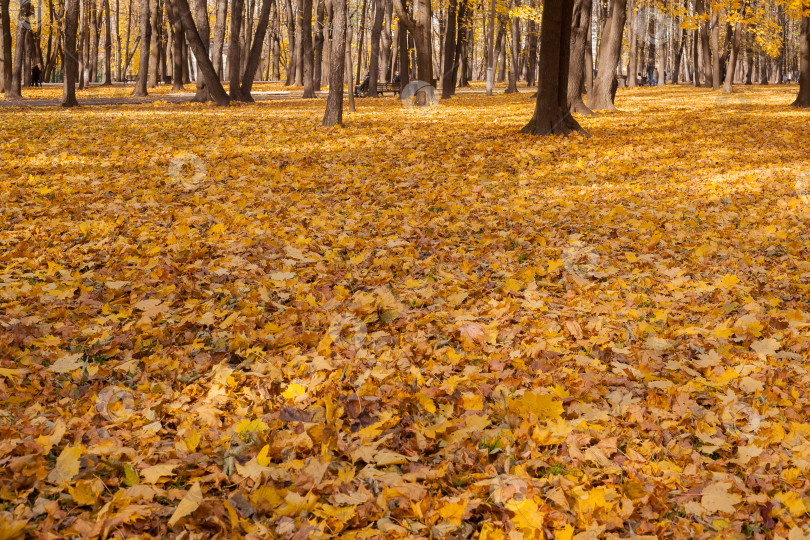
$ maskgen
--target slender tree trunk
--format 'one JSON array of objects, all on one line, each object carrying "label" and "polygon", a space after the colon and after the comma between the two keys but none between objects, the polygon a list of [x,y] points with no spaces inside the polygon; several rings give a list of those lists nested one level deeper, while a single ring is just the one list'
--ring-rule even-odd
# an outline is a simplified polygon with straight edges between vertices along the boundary
[{"label": "slender tree trunk", "polygon": [[592,103],[593,97],[594,80],[593,63],[593,48],[592,44],[593,30],[593,26],[589,21],[585,46],[585,66],[584,68],[585,74],[586,98],[589,105]]},{"label": "slender tree trunk", "polygon": [[96,4],[96,0],[91,0],[90,7],[91,38],[89,43],[90,49],[88,57],[89,77],[89,82],[96,82],[97,80],[100,33],[100,29],[98,23],[98,10]]},{"label": "slender tree trunk", "polygon": [[302,11],[301,16],[302,23],[301,46],[303,65],[302,73],[303,77],[303,98],[308,99],[316,97],[314,91],[313,80],[314,72],[313,42],[312,31],[312,21],[313,7],[312,0],[301,0]]},{"label": "slender tree trunk", "polygon": [[149,68],[149,62],[152,27],[150,23],[150,4],[149,0],[141,0],[142,4],[141,8],[140,33],[140,52],[139,69],[134,91],[133,90],[132,96],[147,96],[147,80]]},{"label": "slender tree trunk", "polygon": [[686,46],[687,42],[687,30],[682,28],[680,40],[677,43],[677,50],[675,55],[673,72],[672,73],[672,84],[678,84],[681,67],[683,52]]},{"label": "slender tree trunk", "polygon": [[545,0],[541,22],[539,72],[540,77],[535,109],[532,119],[520,132],[543,136],[552,134],[567,135],[574,131],[584,131],[577,121],[570,115],[567,101],[568,75],[570,60],[570,39],[573,10],[573,0]]},{"label": "slender tree trunk", "polygon": [[381,32],[384,19],[385,0],[374,0],[374,19],[372,24],[370,40],[369,67],[369,96],[378,98],[377,85],[379,73],[379,67]]},{"label": "slender tree trunk", "polygon": [[531,87],[536,83],[537,69],[537,35],[536,22],[531,18],[528,23],[527,34],[528,43],[527,44],[527,86]]},{"label": "slender tree trunk", "polygon": [[314,37],[314,62],[313,85],[314,92],[320,91],[322,82],[323,62],[324,34],[324,23],[326,10],[325,9],[324,0],[317,0]]},{"label": "slender tree trunk", "polygon": [[25,69],[24,56],[27,37],[30,32],[30,17],[32,10],[31,2],[25,2],[20,4],[17,22],[16,42],[14,52],[11,86],[6,94],[6,98],[21,98],[21,86],[23,81]]},{"label": "slender tree trunk", "polygon": [[720,55],[719,34],[720,30],[719,19],[719,14],[716,8],[712,16],[711,48],[712,60],[712,86],[713,90],[719,90],[722,82],[721,77],[721,65],[722,63]]},{"label": "slender tree trunk", "polygon": [[401,88],[405,88],[410,83],[410,61],[408,51],[408,32],[406,26],[403,24],[402,19],[399,19],[398,39],[399,61],[400,70]]},{"label": "slender tree trunk", "polygon": [[358,36],[358,47],[356,73],[355,79],[361,82],[362,58],[364,41],[364,37],[366,26],[367,0],[363,0],[362,6],[360,26]]},{"label": "slender tree trunk", "polygon": [[[444,39],[444,51],[442,82],[442,90],[441,99],[448,99],[453,95],[455,87],[455,81],[453,75],[453,66],[455,59],[455,49],[458,0],[448,0],[447,14]],[[460,0],[463,2],[467,0]]]},{"label": "slender tree trunk", "polygon": [[491,3],[489,13],[489,21],[487,39],[486,74],[486,96],[492,96],[494,89],[495,65],[495,22],[496,0],[491,0]]},{"label": "slender tree trunk", "polygon": [[65,0],[64,29],[64,58],[62,67],[63,89],[62,107],[70,107],[79,106],[75,95],[76,85],[76,77],[78,69],[77,60],[76,38],[78,26],[79,11],[78,0]]},{"label": "slender tree trunk", "polygon": [[468,28],[468,20],[469,18],[466,0],[462,0],[458,6],[457,25],[457,32],[454,56],[452,68],[452,95],[455,95],[455,87],[464,85],[464,80],[459,85],[459,69],[463,61],[466,57],[466,53]]},{"label": "slender tree trunk", "polygon": [[392,82],[391,72],[392,56],[392,36],[391,32],[392,24],[392,16],[393,4],[392,0],[382,0],[384,12],[383,30],[381,34],[380,57],[380,70],[383,75],[383,80],[387,82]]},{"label": "slender tree trunk", "polygon": [[229,34],[228,68],[229,76],[229,94],[231,98],[238,101],[242,101],[240,72],[241,64],[240,37],[244,0],[232,0],[231,5],[232,9],[231,14]]},{"label": "slender tree trunk", "polygon": [[214,101],[221,106],[229,105],[230,101],[219,79],[211,61],[206,53],[206,50],[197,30],[195,23],[191,15],[191,10],[187,0],[171,0],[177,3],[177,7],[182,16],[180,18],[182,22],[185,34],[191,49],[197,59],[198,68],[204,79],[209,92]]},{"label": "slender tree trunk", "polygon": [[245,72],[242,78],[241,88],[241,92],[243,100],[249,102],[254,102],[251,93],[256,71],[257,71],[260,61],[269,19],[270,10],[275,0],[263,0],[255,35],[247,62]]},{"label": "slender tree trunk", "polygon": [[214,28],[213,45],[213,49],[211,54],[214,67],[221,81],[224,77],[223,60],[223,50],[225,38],[228,6],[228,0],[216,0],[216,18]]},{"label": "slender tree trunk", "polygon": [[105,35],[105,40],[104,49],[105,53],[104,72],[104,79],[103,86],[112,86],[112,46],[111,23],[111,17],[110,0],[103,0]]},{"label": "slender tree trunk", "polygon": [[[208,17],[208,7],[207,0],[195,0],[195,15],[194,19],[197,27],[199,36],[205,50],[206,56],[208,56],[210,47],[210,27]],[[211,100],[204,77],[199,76],[200,67],[198,59],[198,76],[196,83],[197,89],[193,102],[203,102]]]},{"label": "slender tree trunk", "polygon": [[10,91],[13,73],[12,66],[12,40],[10,24],[10,13],[9,6],[10,0],[0,0],[0,56],[2,59],[2,64],[0,67],[0,88],[6,95]]},{"label": "slender tree trunk", "polygon": [[629,47],[627,71],[628,71],[626,87],[637,87],[637,80],[638,67],[637,63],[638,47],[638,15],[634,10],[635,5],[639,0],[631,0],[628,4],[629,15],[628,34]]},{"label": "slender tree trunk", "polygon": [[810,107],[810,15],[804,15],[801,21],[800,48],[800,52],[799,67],[800,71],[799,84],[799,91],[796,99],[791,106],[805,108]]},{"label": "slender tree trunk", "polygon": [[[322,124],[326,126],[343,125],[342,117],[344,93],[345,56],[347,27],[346,20],[346,0],[333,0],[334,11],[332,33],[333,38],[329,80],[329,91],[326,108]],[[353,90],[349,87],[350,96]]]},{"label": "slender tree trunk", "polygon": [[183,90],[183,45],[185,41],[185,34],[183,28],[183,24],[180,18],[181,14],[175,0],[166,0],[168,18],[174,32],[174,36],[172,42],[172,73],[173,91]]},{"label": "slender tree trunk", "polygon": [[589,100],[588,105],[590,109],[595,110],[605,109],[610,110],[616,109],[613,101],[614,97],[616,81],[616,71],[620,58],[623,32],[626,15],[626,0],[614,0],[610,8],[610,12],[605,27],[598,63],[598,71],[593,90],[593,100]]},{"label": "slender tree trunk", "polygon": [[703,72],[704,84],[707,86],[713,85],[713,73],[711,65],[711,51],[709,34],[708,29],[708,22],[705,17],[705,0],[696,0],[696,11],[700,19],[700,31],[699,29]]},{"label": "slender tree trunk", "polygon": [[304,38],[302,29],[303,23],[303,0],[297,0],[296,21],[295,30],[296,28],[296,38],[294,52],[296,69],[294,82],[295,86],[303,86],[303,73],[304,69],[303,62],[303,42]]},{"label": "slender tree trunk", "polygon": [[286,50],[287,58],[287,78],[285,86],[289,86],[295,83],[296,72],[298,67],[296,63],[296,56],[295,51],[297,51],[296,38],[296,18],[294,13],[292,1],[286,0],[288,38],[288,42]]},{"label": "slender tree trunk", "polygon": [[158,69],[160,45],[160,41],[162,26],[160,4],[161,0],[151,0],[152,4],[151,19],[151,56],[149,61],[148,88],[156,88],[158,84]]},{"label": "slender tree trunk", "polygon": [[350,20],[347,14],[346,20],[347,28],[346,32],[345,61],[345,76],[348,81],[348,108],[349,112],[355,112],[354,85],[352,63],[351,48],[352,50],[352,28]]},{"label": "slender tree trunk", "polygon": [[723,84],[723,92],[732,92],[732,86],[736,69],[743,30],[743,24],[742,19],[745,15],[746,5],[745,1],[739,11],[741,19],[736,23],[733,35],[733,41],[730,50],[728,65],[726,73],[726,77]]},{"label": "slender tree trunk", "polygon": [[590,47],[590,43],[586,41],[591,21],[592,0],[574,0],[573,8],[571,34],[571,49],[568,75],[567,98],[570,112],[576,112],[590,116],[594,114],[590,108],[586,106],[582,99],[582,91],[585,73],[585,50],[586,46]]},{"label": "slender tree trunk", "polygon": [[[516,16],[511,18],[511,46],[510,48],[511,56],[508,86],[505,93],[517,93],[517,80],[519,71],[521,38],[520,33],[520,18]],[[519,0],[515,0],[515,8],[520,6]]]}]

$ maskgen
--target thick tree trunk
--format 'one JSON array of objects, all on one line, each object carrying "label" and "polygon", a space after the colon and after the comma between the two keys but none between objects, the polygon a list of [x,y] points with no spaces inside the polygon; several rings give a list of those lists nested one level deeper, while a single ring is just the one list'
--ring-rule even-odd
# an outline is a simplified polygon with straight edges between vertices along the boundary
[{"label": "thick tree trunk", "polygon": [[584,131],[577,121],[570,115],[567,101],[568,73],[570,58],[570,41],[573,7],[573,0],[545,0],[541,22],[539,71],[540,77],[535,109],[532,119],[520,132],[537,135],[548,135],[552,134],[567,135],[574,131]]},{"label": "thick tree trunk", "polygon": [[678,84],[681,67],[683,52],[686,46],[687,38],[687,33],[686,29],[682,29],[682,31],[680,39],[677,43],[677,50],[675,55],[673,72],[672,75],[672,84]]},{"label": "thick tree trunk", "polygon": [[9,6],[10,0],[0,0],[0,58],[3,62],[0,66],[0,88],[6,95],[10,91],[12,78],[12,40],[10,24],[10,13]]},{"label": "thick tree trunk", "polygon": [[799,70],[800,68],[799,86],[799,92],[797,97],[791,106],[805,108],[810,107],[810,15],[804,15],[801,21],[800,49]]},{"label": "thick tree trunk", "polygon": [[591,46],[590,42],[586,42],[591,21],[592,0],[574,0],[571,33],[571,47],[567,88],[567,98],[570,112],[575,112],[587,115],[593,115],[592,110],[586,106],[582,99],[582,93],[585,71],[585,48]]},{"label": "thick tree trunk", "polygon": [[244,101],[249,102],[254,101],[251,95],[252,87],[257,69],[261,60],[262,51],[269,19],[270,10],[275,0],[263,0],[255,35],[248,58],[244,75],[243,74],[241,85],[241,94]]},{"label": "thick tree trunk", "polygon": [[208,56],[193,19],[191,15],[191,11],[187,0],[171,0],[177,2],[177,6],[180,11],[185,34],[191,49],[197,59],[198,68],[204,78],[206,85],[211,96],[216,103],[221,106],[229,105],[230,101],[224,89]]},{"label": "thick tree trunk", "polygon": [[[344,93],[345,56],[347,27],[346,20],[346,0],[332,0],[334,5],[332,36],[333,41],[330,67],[329,90],[326,108],[322,124],[326,126],[343,125],[342,117]],[[353,89],[349,87],[350,95]]]},{"label": "thick tree trunk", "polygon": [[444,50],[442,82],[442,90],[441,99],[448,99],[453,95],[455,87],[455,81],[453,75],[453,66],[455,59],[455,54],[458,0],[448,0],[447,14],[444,39]]},{"label": "thick tree trunk", "polygon": [[528,41],[527,46],[527,73],[526,82],[529,87],[534,86],[536,82],[537,70],[537,35],[536,22],[531,18],[528,23],[527,34]]},{"label": "thick tree trunk", "polygon": [[466,0],[462,0],[458,7],[457,22],[457,32],[452,71],[452,90],[451,95],[455,95],[455,87],[462,86],[466,83],[463,80],[459,85],[459,69],[462,64],[464,58],[466,58],[466,54],[468,27],[468,13]]},{"label": "thick tree trunk", "polygon": [[213,47],[212,54],[213,65],[220,80],[224,79],[223,60],[223,51],[225,38],[228,4],[228,0],[216,0],[216,19],[214,27]]},{"label": "thick tree trunk", "polygon": [[[520,47],[521,43],[520,28],[520,21],[519,17],[515,16],[511,18],[511,46],[510,48],[511,56],[508,85],[506,93],[518,93],[517,80],[520,68]],[[519,0],[515,0],[515,8],[520,6]]]},{"label": "thick tree trunk", "polygon": [[398,40],[399,62],[399,67],[401,84],[401,88],[405,88],[410,83],[410,61],[408,51],[408,31],[401,19],[399,19]]},{"label": "thick tree trunk", "polygon": [[62,107],[73,107],[78,105],[75,95],[76,79],[78,68],[77,61],[76,38],[78,26],[79,11],[78,0],[66,0],[65,4],[64,27],[64,57],[62,69],[63,87],[63,96],[61,104]]},{"label": "thick tree trunk", "polygon": [[147,96],[147,80],[149,68],[149,62],[152,27],[150,23],[150,0],[141,0],[142,3],[140,17],[140,52],[139,69],[134,90],[132,96]]},{"label": "thick tree trunk", "polygon": [[593,100],[589,99],[588,105],[590,109],[595,110],[605,109],[610,110],[616,110],[613,100],[616,81],[616,71],[620,58],[623,33],[626,14],[626,0],[613,0],[602,40],[598,64],[597,77],[594,84]]},{"label": "thick tree trunk", "polygon": [[229,94],[231,98],[238,101],[242,101],[240,72],[241,64],[240,37],[244,0],[232,0],[232,7],[229,33],[228,69],[229,77]]}]

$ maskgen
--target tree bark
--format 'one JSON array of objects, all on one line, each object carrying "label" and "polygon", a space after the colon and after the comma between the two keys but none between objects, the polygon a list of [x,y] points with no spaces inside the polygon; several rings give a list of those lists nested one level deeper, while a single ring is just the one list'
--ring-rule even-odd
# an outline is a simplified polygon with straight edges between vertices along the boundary
[{"label": "tree bark", "polygon": [[289,86],[295,83],[296,72],[299,67],[296,62],[297,40],[296,37],[296,19],[293,8],[293,4],[291,0],[286,0],[287,22],[288,37],[287,52],[287,64],[286,68],[287,74],[287,79],[284,86]]},{"label": "tree bark", "polygon": [[[518,16],[511,17],[511,42],[510,53],[511,51],[509,78],[506,93],[518,93],[517,80],[520,68],[520,47],[521,43],[520,28],[520,20]],[[520,5],[519,0],[515,0],[515,8]]]},{"label": "tree bark", "polygon": [[408,31],[401,18],[399,19],[398,38],[399,64],[401,88],[405,88],[410,83],[410,61],[408,51]]},{"label": "tree bark", "polygon": [[574,0],[573,8],[571,34],[571,45],[567,89],[567,98],[570,112],[576,112],[590,116],[594,114],[592,110],[583,103],[582,93],[585,71],[585,48],[592,45],[587,41],[588,31],[591,21],[592,0]]},{"label": "tree bark", "polygon": [[810,15],[804,15],[801,21],[800,48],[800,57],[799,61],[800,65],[799,91],[796,99],[791,106],[805,108],[810,107]]},{"label": "tree bark", "polygon": [[391,83],[392,37],[391,33],[393,4],[392,0],[382,0],[384,15],[383,29],[381,34],[380,53],[380,70],[383,75],[383,80]]},{"label": "tree bark", "polygon": [[21,86],[23,79],[25,70],[24,61],[25,45],[30,29],[30,16],[32,9],[30,2],[21,2],[19,9],[17,24],[16,41],[14,51],[11,86],[6,93],[6,98],[21,98]]},{"label": "tree bark", "polygon": [[303,23],[303,0],[297,0],[297,7],[295,20],[296,22],[295,26],[296,36],[294,51],[296,69],[295,73],[294,84],[296,86],[303,86],[303,73],[304,69],[303,62],[303,40],[304,40],[302,27]]},{"label": "tree bark", "polygon": [[314,35],[314,59],[313,88],[314,92],[320,91],[322,82],[323,62],[324,34],[325,9],[324,0],[317,0]]},{"label": "tree bark", "polygon": [[301,47],[301,53],[303,64],[302,74],[303,78],[303,98],[308,99],[315,98],[313,83],[314,69],[313,43],[312,30],[312,21],[313,7],[312,0],[302,0],[301,4],[302,8],[301,18],[302,22]]},{"label": "tree bark", "polygon": [[[208,7],[207,0],[195,0],[195,15],[194,19],[197,27],[201,42],[202,42],[207,56],[208,56],[210,47],[210,27],[208,17]],[[199,76],[199,60],[198,62],[198,77],[196,82],[197,88],[195,96],[192,101],[197,102],[205,102],[211,100],[204,77]]]},{"label": "tree bark", "polygon": [[394,0],[394,6],[399,19],[413,36],[417,59],[417,78],[432,85],[433,77],[433,65],[431,35],[432,16],[430,0],[418,0],[416,18],[411,17],[404,8],[403,0]]},{"label": "tree bark", "polygon": [[11,87],[12,75],[12,39],[10,25],[10,12],[9,8],[10,0],[0,0],[0,58],[2,58],[2,64],[0,67],[0,89],[7,94]]},{"label": "tree bark", "polygon": [[713,79],[711,64],[711,54],[710,41],[708,29],[708,21],[705,16],[705,0],[696,0],[696,11],[700,20],[700,28],[699,32],[700,38],[700,52],[702,57],[703,83],[707,86],[713,85],[712,77]]},{"label": "tree bark", "polygon": [[489,15],[489,24],[487,30],[486,59],[486,96],[492,96],[494,88],[495,66],[495,12],[496,0],[491,0]]},{"label": "tree bark", "polygon": [[455,95],[455,87],[462,86],[466,83],[463,81],[459,85],[459,69],[462,65],[463,60],[466,58],[466,54],[468,27],[468,23],[467,0],[462,0],[457,9],[458,13],[456,18],[457,26],[457,32],[452,71],[452,84],[451,95]]},{"label": "tree bark", "polygon": [[263,0],[255,35],[248,58],[244,75],[243,74],[241,85],[241,93],[243,101],[250,102],[254,101],[251,95],[252,87],[257,69],[261,60],[261,56],[268,24],[270,11],[275,0]]},{"label": "tree bark", "polygon": [[105,53],[104,72],[104,79],[103,86],[112,86],[112,46],[111,23],[111,15],[110,0],[103,0],[105,35],[105,40],[104,49]]},{"label": "tree bark", "polygon": [[616,71],[620,58],[623,33],[626,16],[626,0],[614,0],[610,8],[610,13],[607,20],[599,54],[597,77],[594,83],[593,100],[589,99],[588,105],[591,110],[616,110],[613,100],[616,78]]},{"label": "tree bark", "polygon": [[720,27],[719,22],[719,14],[716,8],[712,16],[711,48],[712,60],[712,90],[719,90],[722,82],[721,79],[721,64],[719,38]]},{"label": "tree bark", "polygon": [[636,87],[638,70],[637,60],[638,50],[638,15],[633,8],[637,1],[631,2],[628,6],[630,13],[630,20],[628,26],[628,33],[629,49],[627,69],[628,74],[626,83],[627,87]]},{"label": "tree bark", "polygon": [[160,0],[151,0],[151,46],[148,76],[148,88],[156,88],[158,84],[158,69],[160,45],[160,36],[162,28],[160,17]]},{"label": "tree bark", "polygon": [[140,51],[139,70],[132,96],[147,96],[147,80],[149,68],[149,62],[152,27],[150,23],[150,0],[141,0],[142,4],[140,18]]},{"label": "tree bark", "polygon": [[[453,66],[455,59],[455,50],[457,19],[457,14],[458,0],[448,0],[447,14],[444,39],[444,50],[442,82],[442,90],[441,99],[447,99],[452,96],[455,88],[455,81],[453,77]],[[467,0],[460,0],[463,2]]]},{"label": "tree bark", "polygon": [[230,101],[205,50],[204,46],[198,32],[189,7],[188,0],[171,0],[177,2],[177,6],[180,11],[184,30],[191,49],[197,59],[198,68],[204,78],[206,85],[211,96],[218,105],[223,106],[228,105]]},{"label": "tree bark", "polygon": [[224,79],[223,62],[223,52],[226,28],[228,4],[228,0],[216,0],[216,19],[214,27],[213,47],[212,54],[213,65],[220,79]]},{"label": "tree bark", "polygon": [[732,92],[732,86],[738,59],[740,46],[742,37],[743,25],[742,19],[745,15],[746,6],[747,2],[743,2],[740,12],[741,20],[736,23],[733,36],[733,41],[731,45],[725,80],[723,84],[723,92]]},{"label": "tree bark", "polygon": [[367,0],[363,0],[360,26],[358,34],[358,47],[356,73],[355,79],[361,82],[362,58],[363,52],[364,38],[366,27],[367,4]]},{"label": "tree bark", "polygon": [[232,0],[231,4],[232,8],[229,33],[228,69],[229,75],[229,94],[232,99],[239,101],[243,100],[241,92],[241,81],[240,72],[241,66],[240,35],[243,11],[244,0]]},{"label": "tree bark", "polygon": [[527,72],[526,83],[530,87],[535,85],[537,73],[537,35],[536,22],[531,18],[528,23],[527,34],[528,34],[527,53]]},{"label": "tree bark", "polygon": [[378,98],[377,85],[380,70],[379,67],[381,35],[385,12],[385,0],[374,0],[374,19],[372,23],[370,42],[369,71],[370,75],[369,80],[369,96]]},{"label": "tree bark", "polygon": [[73,107],[78,105],[75,95],[76,79],[78,67],[77,62],[76,38],[78,26],[79,10],[78,4],[79,0],[66,0],[65,4],[64,25],[64,56],[62,69],[63,81],[63,96],[61,104],[62,107]]},{"label": "tree bark", "polygon": [[570,59],[570,39],[573,9],[573,0],[545,0],[541,24],[539,70],[540,76],[535,109],[532,119],[520,132],[537,135],[567,135],[575,131],[584,131],[577,121],[570,115],[567,100],[568,74]]},{"label": "tree bark", "polygon": [[175,0],[166,0],[167,6],[167,13],[171,19],[169,21],[172,26],[174,32],[174,36],[172,42],[172,74],[173,90],[178,91],[184,89],[182,76],[183,70],[183,45],[185,41],[185,35],[182,22],[180,19],[181,15]]},{"label": "tree bark", "polygon": [[[332,32],[333,40],[330,68],[329,91],[325,113],[322,123],[324,126],[343,125],[342,115],[343,109],[345,62],[346,36],[347,32],[346,15],[346,0],[333,0],[334,11]],[[350,95],[353,89],[349,88]]]}]

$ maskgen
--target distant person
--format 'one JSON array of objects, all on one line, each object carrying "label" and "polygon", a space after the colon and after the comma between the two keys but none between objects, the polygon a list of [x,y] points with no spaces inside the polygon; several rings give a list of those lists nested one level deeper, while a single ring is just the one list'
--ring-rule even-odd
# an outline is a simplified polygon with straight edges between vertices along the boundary
[{"label": "distant person", "polygon": [[363,81],[360,85],[356,86],[355,87],[354,96],[359,97],[360,92],[364,90],[368,89],[370,78],[370,73],[368,70]]},{"label": "distant person", "polygon": [[648,65],[647,70],[647,80],[648,84],[652,85],[654,80],[654,73],[655,69],[652,65]]},{"label": "distant person", "polygon": [[32,85],[36,87],[42,87],[41,78],[41,68],[39,63],[32,68],[31,75]]},{"label": "distant person", "polygon": [[399,71],[396,71],[394,76],[393,81],[395,83],[400,83],[401,81],[401,79]]},{"label": "distant person", "polygon": [[657,69],[655,69],[653,73],[653,80],[652,84],[653,86],[657,86],[659,82],[659,73]]}]

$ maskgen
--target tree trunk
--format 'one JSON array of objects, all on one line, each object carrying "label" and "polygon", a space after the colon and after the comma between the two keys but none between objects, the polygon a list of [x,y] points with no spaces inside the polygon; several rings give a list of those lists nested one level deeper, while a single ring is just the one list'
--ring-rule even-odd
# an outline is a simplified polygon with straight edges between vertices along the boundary
[{"label": "tree trunk", "polygon": [[142,4],[141,8],[140,33],[140,50],[139,69],[134,91],[133,90],[132,96],[147,96],[147,80],[149,68],[149,62],[152,27],[150,23],[150,4],[149,0],[141,0]]},{"label": "tree trunk", "polygon": [[570,58],[570,38],[572,22],[573,0],[545,0],[541,24],[539,70],[540,76],[535,109],[532,119],[520,132],[543,136],[552,134],[567,135],[574,131],[584,131],[577,121],[570,115],[567,101],[568,73]]},{"label": "tree trunk", "polygon": [[297,7],[295,20],[296,22],[295,27],[296,37],[294,51],[295,62],[296,68],[294,82],[294,86],[303,86],[303,73],[304,69],[303,62],[303,40],[302,29],[303,21],[302,17],[303,7],[303,0],[297,0]]},{"label": "tree trunk", "polygon": [[241,64],[240,37],[244,0],[232,0],[231,5],[232,7],[229,34],[228,68],[229,76],[229,94],[232,99],[239,101],[243,100],[241,92],[241,81],[240,72]]},{"label": "tree trunk", "polygon": [[595,110],[605,109],[610,110],[616,110],[613,100],[616,82],[616,71],[620,58],[623,32],[626,15],[626,0],[614,0],[611,6],[601,43],[601,50],[599,54],[597,77],[594,84],[593,100],[589,99],[588,105],[590,109]]},{"label": "tree trunk", "polygon": [[347,14],[346,20],[347,28],[346,32],[345,61],[345,77],[348,82],[348,108],[349,112],[355,112],[354,86],[351,51],[352,47],[352,28],[350,20]]},{"label": "tree trunk", "polygon": [[385,0],[374,0],[374,19],[372,24],[370,40],[369,71],[369,96],[374,97],[378,97],[377,88],[377,84],[380,72],[379,67],[381,35],[385,12]]},{"label": "tree trunk", "polygon": [[357,59],[356,74],[355,78],[357,81],[361,81],[362,59],[364,40],[366,25],[367,4],[367,0],[363,0],[360,26],[358,34],[358,48]]},{"label": "tree trunk", "polygon": [[681,37],[678,43],[674,61],[674,66],[672,74],[672,84],[678,84],[681,67],[683,52],[686,46],[687,40],[687,33],[686,29],[682,29]]},{"label": "tree trunk", "polygon": [[148,88],[156,88],[158,84],[158,70],[160,43],[160,36],[162,29],[161,19],[160,0],[151,0],[152,11],[151,12],[151,56],[149,61],[148,82]]},{"label": "tree trunk", "polygon": [[17,23],[16,41],[14,51],[12,74],[12,79],[10,87],[6,94],[6,98],[21,98],[21,85],[23,80],[25,69],[24,61],[25,45],[30,28],[30,15],[33,8],[29,1],[20,5]]},{"label": "tree trunk", "polygon": [[174,33],[172,41],[172,73],[173,91],[183,90],[183,80],[182,76],[183,70],[183,45],[185,41],[185,37],[179,11],[176,2],[172,0],[166,0],[167,8],[167,14]]},{"label": "tree trunk", "polygon": [[269,19],[270,10],[275,0],[263,0],[255,35],[246,65],[245,73],[242,78],[241,87],[241,94],[244,101],[249,102],[254,101],[251,95],[252,87],[257,69],[261,60],[262,51],[263,47]]},{"label": "tree trunk", "polygon": [[[517,93],[517,80],[519,71],[521,38],[520,33],[520,18],[516,16],[511,17],[511,42],[510,53],[511,51],[509,78],[508,85],[506,93]],[[515,8],[520,6],[519,0],[515,0]]]},{"label": "tree trunk", "polygon": [[740,11],[741,20],[736,23],[733,36],[733,41],[731,45],[725,80],[723,84],[723,92],[732,92],[732,86],[738,59],[740,46],[742,37],[743,25],[742,19],[745,15],[746,5],[744,1]]},{"label": "tree trunk", "polygon": [[221,81],[224,77],[223,60],[223,51],[225,38],[228,4],[228,0],[216,0],[216,19],[214,27],[213,48],[211,55],[213,61],[213,65]]},{"label": "tree trunk", "polygon": [[495,14],[496,0],[491,0],[489,15],[489,20],[486,49],[486,96],[492,96],[494,88],[495,66]]},{"label": "tree trunk", "polygon": [[88,80],[95,83],[97,80],[99,47],[100,35],[100,29],[98,23],[98,11],[95,0],[91,0],[91,5],[90,16],[91,28],[90,53],[88,56],[89,71],[90,75]]},{"label": "tree trunk", "polygon": [[455,59],[455,54],[458,0],[448,0],[447,16],[446,20],[444,40],[444,50],[442,82],[442,90],[441,99],[448,99],[453,95],[455,87],[455,81],[453,75],[453,66]]},{"label": "tree trunk", "polygon": [[567,99],[570,112],[576,112],[590,116],[594,114],[590,108],[586,106],[582,99],[582,91],[585,73],[585,48],[592,45],[587,41],[588,31],[591,21],[592,0],[574,0],[573,8],[571,34],[571,44],[567,88]]},{"label": "tree trunk", "polygon": [[112,86],[112,46],[111,23],[111,15],[110,0],[103,0],[105,35],[105,40],[104,49],[105,53],[104,72],[104,79],[103,86]]},{"label": "tree trunk", "polygon": [[[634,5],[629,5],[630,19],[628,27],[628,33],[629,49],[627,71],[627,87],[636,87],[638,70],[637,60],[638,50],[638,14],[633,10]],[[637,1],[632,4],[637,3]]]},{"label": "tree trunk", "polygon": [[796,99],[791,106],[805,108],[810,107],[810,15],[804,15],[801,21],[800,48],[800,63],[799,92]]},{"label": "tree trunk", "polygon": [[719,38],[720,27],[719,22],[719,14],[717,9],[715,9],[712,18],[711,46],[712,50],[712,90],[719,90],[722,82],[721,79],[721,66]]},{"label": "tree trunk", "polygon": [[452,71],[452,90],[451,95],[455,95],[455,87],[465,85],[464,80],[459,85],[459,69],[463,61],[466,57],[466,53],[468,28],[468,18],[467,1],[463,0],[458,6],[457,23],[457,32]]},{"label": "tree trunk", "polygon": [[303,65],[302,73],[303,77],[303,98],[308,99],[316,97],[314,92],[313,83],[314,58],[313,53],[312,22],[313,7],[312,0],[302,0],[301,4],[302,8],[301,18],[302,22],[301,46]]},{"label": "tree trunk", "polygon": [[394,0],[394,6],[400,21],[404,24],[413,37],[417,58],[417,79],[432,85],[433,77],[432,38],[431,34],[432,16],[430,0],[418,0],[418,7],[416,19],[412,18],[406,11],[403,5],[403,0]]},{"label": "tree trunk", "polygon": [[[200,39],[203,44],[207,56],[208,56],[210,47],[210,27],[208,17],[208,7],[207,0],[195,0],[195,21]],[[192,101],[197,102],[205,102],[211,100],[204,77],[199,76],[199,60],[198,62],[198,77],[196,82],[197,88],[195,96]]]},{"label": "tree trunk", "polygon": [[78,26],[79,11],[78,0],[65,0],[64,29],[64,57],[62,69],[63,87],[63,98],[61,104],[62,107],[73,107],[78,105],[75,95],[76,79],[78,68],[77,61],[76,38]]},{"label": "tree trunk", "polygon": [[[346,0],[332,0],[334,5],[332,36],[333,37],[329,84],[329,94],[327,100],[327,104],[322,124],[326,126],[343,125],[342,117],[344,92],[345,56],[347,27],[346,20]],[[350,96],[353,90],[350,86],[349,92]]]},{"label": "tree trunk", "polygon": [[295,82],[296,72],[298,67],[296,63],[296,56],[295,52],[297,49],[296,40],[296,19],[293,8],[293,4],[291,0],[286,0],[287,19],[288,41],[286,52],[287,56],[287,64],[286,68],[287,74],[287,79],[284,86],[292,86]]},{"label": "tree trunk", "polygon": [[314,38],[314,57],[313,90],[316,92],[321,90],[323,65],[324,31],[325,9],[324,0],[318,0],[316,11]]},{"label": "tree trunk", "polygon": [[384,12],[384,18],[383,29],[381,34],[380,57],[380,70],[383,75],[383,80],[387,82],[392,82],[391,72],[392,46],[392,38],[391,33],[393,4],[392,0],[382,0]]},{"label": "tree trunk", "polygon": [[203,43],[200,37],[193,19],[191,15],[191,11],[187,0],[171,0],[176,3],[181,14],[180,18],[183,24],[184,31],[192,52],[197,59],[198,70],[202,73],[207,89],[211,96],[218,105],[223,106],[228,105],[230,101],[207,54]]},{"label": "tree trunk", "polygon": [[10,24],[10,12],[9,8],[10,0],[0,0],[0,58],[2,62],[0,65],[0,88],[7,95],[11,88],[12,74],[12,40]]},{"label": "tree trunk", "polygon": [[399,19],[398,30],[399,69],[400,71],[401,88],[405,88],[410,83],[410,61],[408,51],[408,31],[401,19]]},{"label": "tree trunk", "polygon": [[528,22],[527,35],[528,33],[527,54],[527,86],[534,86],[536,82],[537,70],[537,34],[536,23],[532,18]]}]

